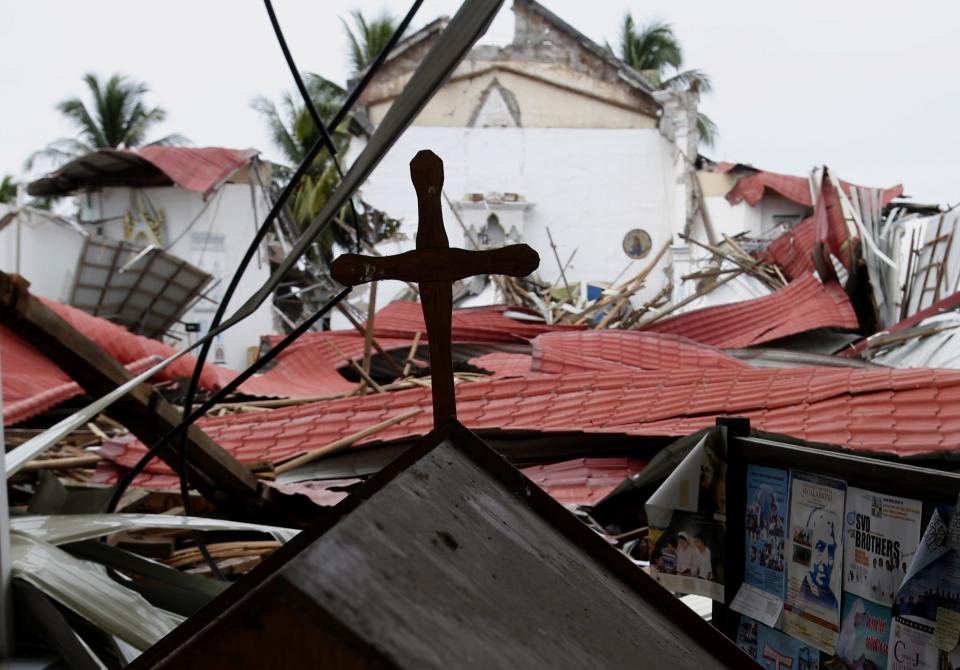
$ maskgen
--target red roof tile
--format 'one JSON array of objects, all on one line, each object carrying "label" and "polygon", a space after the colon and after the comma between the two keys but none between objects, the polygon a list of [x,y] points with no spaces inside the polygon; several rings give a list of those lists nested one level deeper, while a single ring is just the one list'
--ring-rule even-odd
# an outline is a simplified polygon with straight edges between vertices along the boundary
[{"label": "red roof tile", "polygon": [[[0,326],[0,375],[3,385],[3,422],[4,426],[18,423],[83,393],[83,389],[55,364],[24,340],[4,327]],[[134,374],[144,371],[159,360],[154,357],[148,357],[126,364]]]},{"label": "red roof tile", "polygon": [[[779,237],[770,244],[763,255],[766,261],[779,264],[789,278],[795,278],[806,272],[813,272],[814,265],[811,255],[817,244],[822,242],[844,265],[848,265],[848,254],[845,250],[848,234],[839,199],[832,182],[825,173],[817,188],[816,204],[811,193],[810,182],[806,177],[792,176],[761,171],[741,178],[726,196],[731,205],[744,201],[751,206],[757,206],[769,189],[794,202],[814,208],[813,215]],[[898,185],[887,189],[877,189],[883,207],[904,192],[902,186]],[[842,190],[850,197],[851,188],[866,190],[842,180],[838,180]]]},{"label": "red roof tile", "polygon": [[[810,190],[809,181],[807,177],[787,175],[764,171],[760,171],[753,174],[742,177],[726,195],[727,200],[733,205],[745,200],[751,206],[756,206],[761,200],[768,189],[794,202],[812,207],[813,201]],[[902,184],[882,190],[882,206],[887,205],[894,198],[901,196],[903,192]],[[857,186],[843,180],[839,180],[842,189],[849,196],[851,186],[858,189],[865,189],[861,186]]]},{"label": "red roof tile", "polygon": [[165,174],[176,184],[186,189],[206,194],[225,182],[232,174],[249,163],[259,152],[254,149],[239,150],[216,147],[182,147],[158,145],[150,145],[130,151],[153,165]]},{"label": "red roof tile", "polygon": [[574,505],[592,505],[604,497],[619,485],[625,478],[638,473],[645,467],[646,462],[628,458],[584,458],[545,465],[522,468],[521,472],[559,502]]},{"label": "red roof tile", "polygon": [[[454,310],[452,318],[452,337],[454,342],[525,342],[542,333],[556,331],[580,331],[586,326],[558,325],[548,325],[541,320],[528,321],[510,317],[511,313],[536,315],[533,311],[511,306],[500,305]],[[427,340],[421,305],[411,301],[396,301],[387,305],[375,315],[374,330],[377,337],[384,336],[412,338],[416,332],[422,332],[422,339]]]},{"label": "red roof tile", "polygon": [[856,329],[858,325],[856,315],[844,291],[835,283],[823,284],[812,275],[806,274],[796,279],[783,289],[771,295],[740,302],[705,308],[663,319],[646,328],[645,332],[671,333],[704,343],[726,348],[748,347],[817,328],[830,327]]},{"label": "red roof tile", "polygon": [[527,354],[515,353],[494,352],[469,359],[469,364],[490,372],[495,378],[526,376],[531,374],[531,356]]},{"label": "red roof tile", "polygon": [[[50,300],[41,298],[44,303],[66,321],[121,363],[125,364],[151,356],[157,356],[164,359],[176,353],[176,349],[156,340],[133,334],[125,328],[99,317],[93,316],[79,309]],[[190,377],[196,364],[196,358],[188,355],[175,362],[156,375],[155,379],[159,381]],[[209,389],[217,389],[237,374],[225,368],[209,364],[205,367],[201,380],[201,387]]]},{"label": "red roof tile", "polygon": [[551,374],[621,369],[660,370],[683,368],[742,368],[750,366],[711,346],[699,343],[684,337],[667,333],[608,330],[592,330],[588,331],[548,333],[537,337],[532,344],[533,359],[532,370]]},{"label": "red roof tile", "polygon": [[[639,374],[634,371],[553,375],[501,379],[457,385],[459,417],[464,424],[475,429],[531,430],[545,432],[680,436],[713,424],[718,416],[746,415],[756,428],[855,449],[908,456],[960,448],[960,422],[950,418],[960,415],[960,371],[822,368],[672,370]],[[357,446],[421,436],[433,428],[429,389],[414,389],[398,392],[340,399],[262,412],[204,419],[200,424],[204,431],[243,461],[278,460],[322,446],[417,405],[424,412],[359,442]],[[132,440],[111,442],[103,454],[128,468],[144,453],[142,445]],[[169,473],[164,464],[155,462],[150,471],[156,474]]]}]

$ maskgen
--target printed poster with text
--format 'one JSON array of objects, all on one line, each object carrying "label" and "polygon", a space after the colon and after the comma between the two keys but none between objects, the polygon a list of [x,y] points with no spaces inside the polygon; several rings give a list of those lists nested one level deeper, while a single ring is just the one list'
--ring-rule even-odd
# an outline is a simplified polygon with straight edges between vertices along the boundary
[{"label": "printed poster with text", "polygon": [[848,670],[886,670],[888,663],[888,649],[891,626],[891,610],[854,594],[844,593],[842,621],[836,654]]},{"label": "printed poster with text", "polygon": [[784,552],[789,476],[786,470],[750,465],[747,471],[747,502],[745,522],[746,534],[746,551],[745,582],[783,599],[785,590],[785,571]]},{"label": "printed poster with text", "polygon": [[844,590],[890,608],[920,542],[922,501],[881,494],[853,487],[847,489],[846,501],[844,557]]},{"label": "printed poster with text", "polygon": [[726,465],[718,431],[709,431],[696,445],[645,504],[649,525],[648,542],[650,551],[651,575],[665,587],[675,592],[702,595],[722,602],[724,595],[725,478]]},{"label": "printed poster with text", "polygon": [[820,670],[820,652],[816,649],[748,617],[741,616],[736,643],[744,651],[762,667],[768,670]]},{"label": "printed poster with text", "polygon": [[843,577],[843,526],[846,484],[842,481],[792,470],[790,485],[790,508],[787,544],[787,592],[784,607],[782,630],[786,633],[830,654],[834,653],[839,635],[840,611]]},{"label": "printed poster with text", "polygon": [[[960,649],[957,645],[957,614],[960,610],[960,552],[949,545],[949,526],[955,510],[950,506],[940,505],[933,512],[894,600],[888,670],[953,670],[960,667]],[[948,645],[942,645],[943,637],[950,638],[952,630],[952,639]]]}]

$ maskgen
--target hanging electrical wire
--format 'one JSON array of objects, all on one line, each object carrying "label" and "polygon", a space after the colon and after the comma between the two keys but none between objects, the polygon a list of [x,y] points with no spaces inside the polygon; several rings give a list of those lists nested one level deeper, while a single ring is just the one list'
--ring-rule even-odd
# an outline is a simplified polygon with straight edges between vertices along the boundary
[{"label": "hanging electrical wire", "polygon": [[[370,173],[387,150],[422,109],[428,99],[447,79],[478,38],[488,27],[502,4],[502,0],[466,0],[442,33],[426,59],[418,66],[401,95],[397,98],[342,182],[312,223],[301,235],[288,254],[263,285],[226,320],[222,321],[229,298],[225,297],[218,309],[217,322],[194,346],[201,346],[208,353],[211,342],[218,335],[246,318],[270,296],[285,275],[330,221],[333,213],[345,204],[346,199]],[[322,147],[322,139],[318,139],[314,144],[277,201],[247,251],[231,281],[230,293],[234,292],[239,279],[298,180]],[[373,76],[411,20],[413,11],[420,6],[417,1],[393,35],[391,40],[352,91],[334,119],[334,123],[339,123]],[[192,382],[196,389],[198,373],[205,360],[199,357]],[[193,412],[182,423],[190,425],[201,413]]]},{"label": "hanging electrical wire", "polygon": [[[192,409],[203,368],[213,341],[212,336],[202,345],[187,392],[182,421],[173,431],[156,443],[118,483],[109,505],[109,511],[113,511],[125,491],[136,477],[166,444],[178,436],[182,436],[179,452],[178,469],[180,494],[185,515],[190,515],[188,452],[186,429],[220,399],[237,388],[242,382],[264,366],[311,326],[349,293],[347,288],[336,296],[234,380],[200,406],[196,411]],[[325,145],[341,179],[344,174],[337,158],[337,149],[311,98],[308,94],[290,53],[270,1],[264,1],[276,35],[299,90],[321,136],[309,150],[254,237],[221,300],[210,329],[214,331],[220,324],[229,301],[235,291],[239,281],[269,229],[305,172]],[[361,93],[409,25],[423,1],[417,0],[413,5],[359,84],[355,87],[332,121],[331,127],[337,127],[355,103]],[[194,540],[203,558],[217,579],[225,578],[212,558],[200,533],[195,531]],[[350,205],[357,237],[356,246],[360,249],[360,228],[351,197]]]}]

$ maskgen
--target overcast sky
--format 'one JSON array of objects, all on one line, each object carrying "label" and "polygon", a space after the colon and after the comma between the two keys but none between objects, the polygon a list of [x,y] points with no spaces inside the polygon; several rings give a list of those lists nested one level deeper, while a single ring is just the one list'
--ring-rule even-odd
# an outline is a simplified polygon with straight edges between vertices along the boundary
[{"label": "overcast sky", "polygon": [[[669,0],[625,1],[543,0],[547,7],[597,42],[615,41],[624,12],[631,10],[638,22],[659,17],[671,22],[685,49],[685,66],[704,69],[713,77],[715,92],[703,98],[701,108],[716,121],[722,134],[716,148],[703,150],[714,159],[744,162],[775,171],[804,174],[815,164],[826,164],[847,180],[880,187],[902,182],[908,194],[921,199],[955,203],[960,201],[960,184],[952,163],[960,142],[960,89],[954,83],[960,52],[960,5],[922,0],[907,3],[809,0],[802,2]],[[0,174],[21,174],[25,157],[55,138],[73,135],[73,131],[54,109],[55,102],[83,91],[81,76],[89,70],[106,76],[118,70],[150,84],[149,101],[167,109],[169,119],[155,132],[159,136],[178,131],[198,146],[257,147],[269,158],[277,155],[249,101],[258,94],[276,98],[293,87],[261,2],[254,0],[166,0],[162,2],[0,0],[0,78],[4,91],[0,119]],[[385,10],[402,16],[407,5],[379,0],[276,0],[275,7],[298,65],[342,83],[349,71],[340,17],[359,7],[369,16]],[[509,0],[483,42],[506,43],[513,33]],[[425,0],[414,27],[457,9],[456,0]]]}]

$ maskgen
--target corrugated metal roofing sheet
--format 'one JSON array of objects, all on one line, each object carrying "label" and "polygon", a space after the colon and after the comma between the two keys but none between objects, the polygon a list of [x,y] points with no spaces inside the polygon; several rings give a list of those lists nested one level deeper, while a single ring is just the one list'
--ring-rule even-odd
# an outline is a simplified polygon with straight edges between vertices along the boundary
[{"label": "corrugated metal roofing sheet", "polygon": [[658,321],[646,328],[647,332],[670,333],[724,348],[737,348],[755,345],[819,328],[830,327],[853,329],[859,328],[854,310],[842,288],[836,283],[823,284],[812,275],[805,274],[792,282],[785,288],[771,295],[746,301],[696,310]]},{"label": "corrugated metal roofing sheet", "polygon": [[[725,197],[732,205],[744,201],[751,206],[758,205],[767,191],[772,191],[796,203],[814,208],[814,214],[780,236],[769,245],[764,254],[765,260],[779,265],[790,279],[815,270],[811,254],[817,243],[822,242],[845,266],[848,259],[843,247],[848,238],[847,227],[841,210],[839,198],[831,181],[824,174],[816,189],[816,201],[811,190],[810,180],[806,177],[792,176],[762,171],[741,178]],[[886,206],[894,198],[901,196],[903,192],[902,184],[879,191],[881,206]],[[838,179],[840,187],[848,197],[853,189],[869,190]]]},{"label": "corrugated metal roofing sheet", "polygon": [[28,191],[33,196],[63,195],[81,189],[94,189],[106,186],[126,185],[136,187],[176,184],[186,189],[206,194],[219,186],[235,172],[249,163],[259,152],[254,149],[239,150],[216,147],[180,147],[155,145],[134,149],[100,149],[68,162],[52,173],[29,184]]}]

